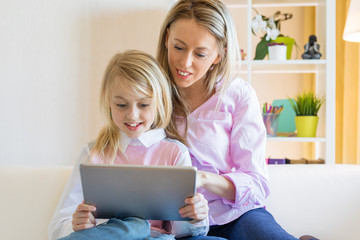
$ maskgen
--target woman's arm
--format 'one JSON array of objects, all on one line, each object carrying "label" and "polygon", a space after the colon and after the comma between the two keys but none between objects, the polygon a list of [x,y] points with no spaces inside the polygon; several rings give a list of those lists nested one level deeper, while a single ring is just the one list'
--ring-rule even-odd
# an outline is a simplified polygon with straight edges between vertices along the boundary
[{"label": "woman's arm", "polygon": [[197,171],[197,188],[201,187],[212,193],[220,196],[230,201],[234,201],[235,199],[235,194],[236,190],[234,185],[233,182],[223,176],[208,172],[201,171]]}]

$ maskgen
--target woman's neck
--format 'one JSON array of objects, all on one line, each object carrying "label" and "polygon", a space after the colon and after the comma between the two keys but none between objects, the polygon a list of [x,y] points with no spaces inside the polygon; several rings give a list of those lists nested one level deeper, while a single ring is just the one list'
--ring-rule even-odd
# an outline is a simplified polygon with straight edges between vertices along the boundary
[{"label": "woman's neck", "polygon": [[198,82],[186,88],[182,88],[183,93],[186,101],[189,107],[190,112],[192,112],[208,100],[208,98],[212,96],[215,92],[215,89],[210,96],[207,96],[207,92],[206,87],[203,83],[203,82],[198,81]]}]

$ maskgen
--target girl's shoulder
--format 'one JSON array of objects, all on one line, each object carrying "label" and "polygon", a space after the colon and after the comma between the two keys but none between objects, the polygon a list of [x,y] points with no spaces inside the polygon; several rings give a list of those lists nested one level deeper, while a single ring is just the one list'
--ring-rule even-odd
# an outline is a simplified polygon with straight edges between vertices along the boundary
[{"label": "girl's shoulder", "polygon": [[85,163],[90,162],[90,152],[93,147],[94,147],[96,141],[95,140],[84,144],[82,147],[78,161],[78,163]]},{"label": "girl's shoulder", "polygon": [[180,141],[167,137],[162,140],[166,142],[167,142],[167,143],[175,148],[180,149],[178,150],[182,152],[183,153],[184,153],[188,151],[187,147],[182,143]]}]

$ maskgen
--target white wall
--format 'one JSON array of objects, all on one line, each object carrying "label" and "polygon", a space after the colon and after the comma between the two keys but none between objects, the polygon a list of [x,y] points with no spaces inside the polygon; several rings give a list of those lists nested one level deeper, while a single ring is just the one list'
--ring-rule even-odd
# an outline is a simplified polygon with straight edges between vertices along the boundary
[{"label": "white wall", "polygon": [[113,54],[126,49],[140,49],[155,55],[160,26],[168,9],[174,1],[170,0],[50,0],[12,0],[10,1],[0,1],[0,165],[72,165],[76,160],[81,147],[87,142],[95,138],[102,124],[98,103],[99,87],[104,69]]}]

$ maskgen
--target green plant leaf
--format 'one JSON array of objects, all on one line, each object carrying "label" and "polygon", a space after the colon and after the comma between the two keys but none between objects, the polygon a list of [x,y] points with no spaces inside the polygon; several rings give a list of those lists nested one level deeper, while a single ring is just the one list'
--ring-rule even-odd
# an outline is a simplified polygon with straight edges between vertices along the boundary
[{"label": "green plant leaf", "polygon": [[325,99],[323,98],[318,97],[312,92],[306,92],[301,95],[297,95],[296,99],[289,98],[289,99],[291,106],[294,110],[297,116],[317,116],[317,114],[322,104],[324,103]]},{"label": "green plant leaf", "polygon": [[271,41],[266,41],[265,36],[258,44],[256,48],[256,50],[254,60],[260,60],[264,59],[268,52],[268,46],[267,44]]}]

